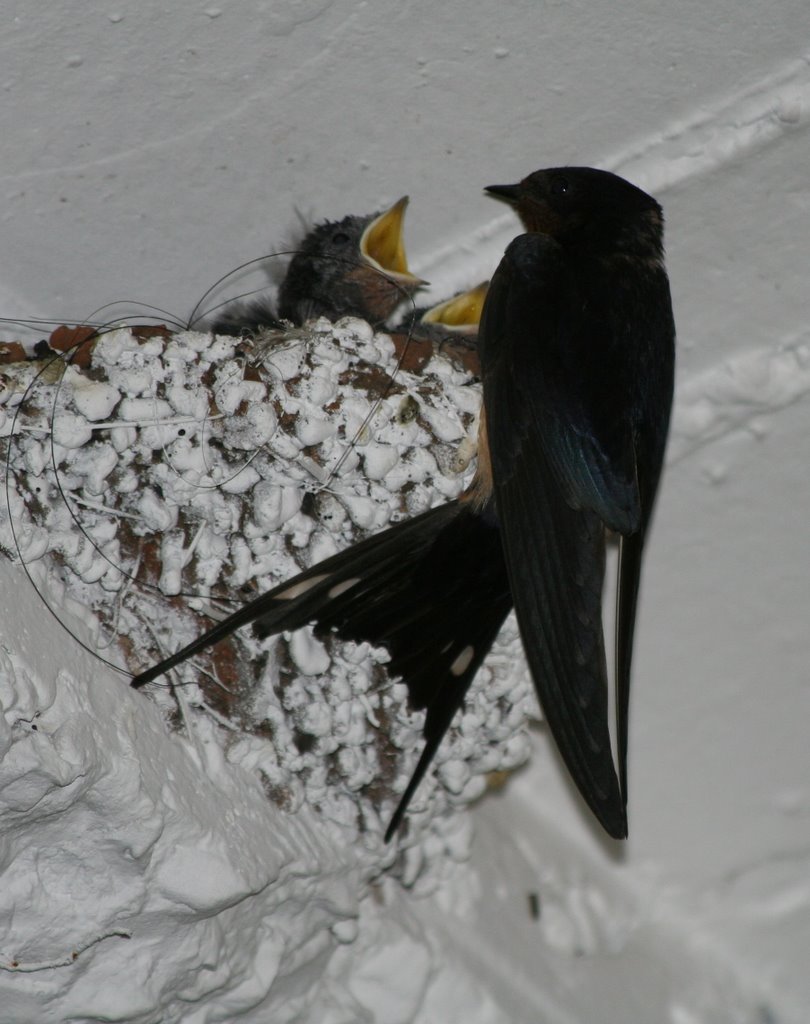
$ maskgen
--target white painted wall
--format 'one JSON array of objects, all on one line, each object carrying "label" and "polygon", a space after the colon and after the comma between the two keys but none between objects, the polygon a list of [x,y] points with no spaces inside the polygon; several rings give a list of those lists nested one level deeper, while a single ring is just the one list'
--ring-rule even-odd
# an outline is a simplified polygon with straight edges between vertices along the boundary
[{"label": "white painted wall", "polygon": [[[608,0],[456,4],[307,0],[210,4],[187,1],[45,5],[5,0],[0,45],[2,316],[79,319],[113,299],[138,299],[186,315],[206,286],[233,265],[283,245],[298,209],[317,218],[372,210],[406,192],[413,197],[406,232],[412,264],[439,286],[488,274],[517,225],[481,195],[481,188],[553,163],[591,163],[616,169],[657,194],[667,214],[669,259],[679,332],[679,413],[645,578],[632,722],[631,837],[623,863],[613,866],[574,808],[567,788],[543,745],[521,788],[482,806],[471,878],[489,878],[479,857],[509,833],[538,873],[559,871],[559,893],[577,892],[578,867],[565,877],[566,858],[610,879],[606,890],[647,895],[651,918],[681,929],[685,962],[723,962],[750,997],[724,1015],[719,995],[705,1014],[669,999],[672,1024],[704,1020],[804,1022],[810,998],[807,964],[810,936],[810,684],[807,667],[810,368],[806,315],[810,235],[810,64],[810,8],[804,0],[664,4]],[[623,990],[650,976],[650,963],[617,958],[626,973],[578,970],[553,1019],[584,1020],[620,977]],[[516,923],[522,941],[502,971],[548,972],[550,940],[530,945]],[[544,861],[532,815],[561,829],[562,843]],[[444,942],[459,941],[458,958],[474,965],[465,921]],[[492,915],[477,921],[481,944],[491,940]],[[416,901],[409,914],[436,913]]]}]

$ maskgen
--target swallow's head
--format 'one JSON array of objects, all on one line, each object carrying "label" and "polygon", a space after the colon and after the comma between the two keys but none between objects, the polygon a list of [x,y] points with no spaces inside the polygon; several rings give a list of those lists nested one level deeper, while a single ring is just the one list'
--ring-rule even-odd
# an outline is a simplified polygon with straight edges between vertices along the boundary
[{"label": "swallow's head", "polygon": [[349,215],[338,221],[327,221],[319,224],[309,232],[290,264],[279,294],[280,315],[297,323],[321,315],[334,319],[346,315],[360,316],[375,324],[384,321],[398,305],[425,283],[408,270],[403,237],[404,214],[409,198],[404,197],[381,213],[364,216]]},{"label": "swallow's head", "polygon": [[628,229],[632,232],[642,227],[645,233],[657,233],[660,242],[663,221],[660,206],[652,197],[620,177],[609,172],[585,167],[562,167],[537,170],[515,185],[492,185],[485,189],[490,195],[506,202],[514,208],[528,231],[547,234],[563,244],[582,242],[592,244],[602,241],[614,246]]}]

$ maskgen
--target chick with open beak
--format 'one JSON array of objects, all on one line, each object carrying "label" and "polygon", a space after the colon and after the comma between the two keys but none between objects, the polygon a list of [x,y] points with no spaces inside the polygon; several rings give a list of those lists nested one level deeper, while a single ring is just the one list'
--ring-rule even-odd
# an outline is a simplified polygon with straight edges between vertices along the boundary
[{"label": "chick with open beak", "polygon": [[234,335],[253,333],[263,328],[279,328],[281,320],[297,325],[321,316],[334,320],[344,316],[357,316],[377,327],[387,320],[398,306],[409,298],[425,283],[408,270],[403,233],[408,197],[403,197],[385,211],[367,216],[348,215],[340,220],[320,222],[307,235],[291,260],[279,290],[277,311],[267,297],[229,304],[210,325],[213,332]]}]

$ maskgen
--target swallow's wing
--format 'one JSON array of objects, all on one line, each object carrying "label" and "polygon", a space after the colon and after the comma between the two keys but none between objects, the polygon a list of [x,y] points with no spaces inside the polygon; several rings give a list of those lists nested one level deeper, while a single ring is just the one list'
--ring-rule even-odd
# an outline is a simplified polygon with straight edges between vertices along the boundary
[{"label": "swallow's wing", "polygon": [[408,805],[512,605],[497,525],[486,514],[478,514],[471,506],[452,501],[387,529],[321,562],[248,603],[181,650],[133,679],[133,686],[140,687],[251,622],[261,638],[314,623],[316,634],[323,636],[333,630],[342,639],[384,646],[389,652],[388,674],[406,682],[412,708],[425,710],[424,750],[388,827],[385,838],[389,840],[399,826]]},{"label": "swallow's wing", "polygon": [[605,525],[624,533],[638,527],[640,512],[630,428],[608,403],[599,406],[600,389],[612,386],[599,359],[588,362],[589,349],[611,340],[600,337],[601,321],[577,287],[562,249],[548,236],[526,233],[511,243],[492,281],[481,324],[480,341],[488,435],[494,492],[514,602],[526,653],[543,710],[563,758],[579,790],[606,830],[616,838],[626,835],[625,808],[613,763],[608,725],[607,677],[601,616]]}]

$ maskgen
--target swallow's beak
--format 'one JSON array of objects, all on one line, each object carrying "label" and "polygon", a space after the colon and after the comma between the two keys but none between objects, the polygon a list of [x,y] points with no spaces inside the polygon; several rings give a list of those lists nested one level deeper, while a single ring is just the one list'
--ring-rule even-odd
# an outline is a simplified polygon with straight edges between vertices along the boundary
[{"label": "swallow's beak", "polygon": [[422,317],[423,322],[440,324],[447,331],[460,334],[473,334],[477,332],[485,297],[490,283],[485,281],[468,291],[456,296],[429,309]]},{"label": "swallow's beak", "polygon": [[484,191],[496,198],[506,202],[511,205],[515,205],[519,201],[521,194],[521,189],[520,185],[491,185],[485,187]]},{"label": "swallow's beak", "polygon": [[411,274],[408,268],[403,235],[404,216],[409,197],[404,196],[391,207],[372,220],[363,233],[360,242],[361,255],[370,264],[394,280],[414,287],[427,283]]}]

